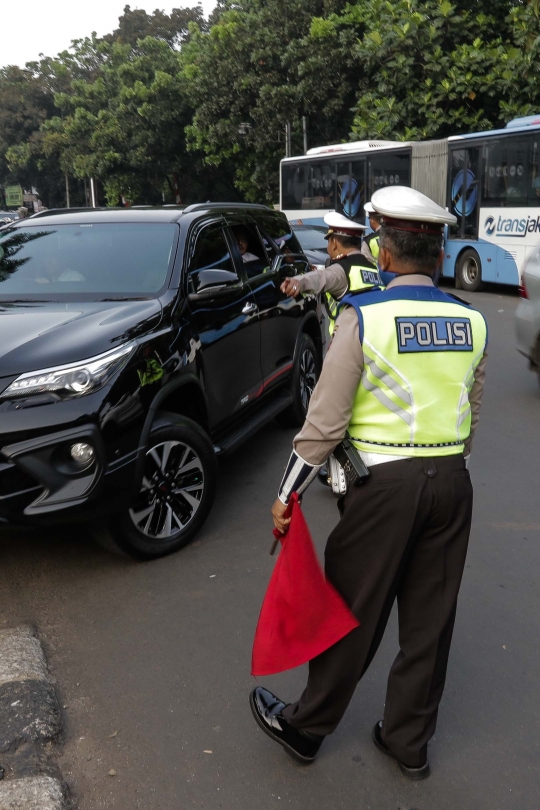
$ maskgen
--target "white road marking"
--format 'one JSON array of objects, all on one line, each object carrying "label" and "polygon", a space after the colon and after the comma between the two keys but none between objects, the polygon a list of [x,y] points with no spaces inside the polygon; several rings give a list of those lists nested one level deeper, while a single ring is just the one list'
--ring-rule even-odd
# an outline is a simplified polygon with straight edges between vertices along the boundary
[{"label": "white road marking", "polygon": [[0,630],[0,685],[6,683],[29,680],[50,681],[45,660],[41,645],[29,627],[19,627],[12,629]]},{"label": "white road marking", "polygon": [[29,777],[0,782],[0,810],[18,810],[24,808],[24,810],[64,810],[65,806],[61,784],[58,780],[51,777],[41,776]]}]

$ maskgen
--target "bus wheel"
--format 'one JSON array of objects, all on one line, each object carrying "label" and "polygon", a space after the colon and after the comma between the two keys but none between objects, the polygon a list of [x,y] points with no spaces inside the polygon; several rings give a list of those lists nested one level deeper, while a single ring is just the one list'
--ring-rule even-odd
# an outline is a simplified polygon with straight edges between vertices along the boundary
[{"label": "bus wheel", "polygon": [[460,256],[456,264],[455,276],[456,278],[456,287],[460,288],[466,291],[473,292],[481,290],[484,286],[482,281],[481,264],[480,258],[476,251],[472,249],[466,249]]}]

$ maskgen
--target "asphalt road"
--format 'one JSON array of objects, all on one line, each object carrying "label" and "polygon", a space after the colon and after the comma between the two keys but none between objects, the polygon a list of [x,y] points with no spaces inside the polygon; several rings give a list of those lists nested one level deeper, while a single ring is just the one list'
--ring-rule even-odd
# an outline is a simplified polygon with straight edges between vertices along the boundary
[{"label": "asphalt road", "polygon": [[[256,728],[248,707],[251,643],[260,605],[274,560],[267,555],[271,540],[269,512],[294,433],[271,425],[222,465],[221,487],[214,511],[196,543],[172,557],[144,565],[111,555],[91,541],[84,528],[54,532],[3,531],[0,535],[0,622],[36,621],[43,639],[65,713],[66,743],[59,762],[79,809],[147,810],[316,808],[320,810],[530,810],[539,806],[540,759],[539,640],[540,590],[540,512],[538,482],[540,388],[514,347],[513,318],[517,296],[493,291],[470,297],[489,319],[490,356],[486,394],[471,467],[475,489],[475,515],[448,676],[436,736],[430,747],[432,778],[412,785],[371,745],[370,728],[382,714],[386,674],[397,651],[395,616],[372,667],[358,689],[341,727],[326,742],[314,766],[298,766]],[[333,496],[315,481],[305,499],[305,512],[320,549],[338,516]],[[287,700],[296,698],[303,687],[306,671],[300,669],[262,681]]]}]

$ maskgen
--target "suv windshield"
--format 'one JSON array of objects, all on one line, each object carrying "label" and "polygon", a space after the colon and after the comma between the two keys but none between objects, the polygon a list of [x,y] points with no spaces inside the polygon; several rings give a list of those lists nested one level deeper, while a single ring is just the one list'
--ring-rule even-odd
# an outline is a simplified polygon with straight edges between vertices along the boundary
[{"label": "suv windshield", "polygon": [[0,296],[19,296],[24,299],[44,296],[90,295],[118,297],[149,297],[160,291],[166,281],[178,227],[170,223],[126,223],[63,225],[48,226],[44,223],[38,227],[12,228],[0,233]]}]

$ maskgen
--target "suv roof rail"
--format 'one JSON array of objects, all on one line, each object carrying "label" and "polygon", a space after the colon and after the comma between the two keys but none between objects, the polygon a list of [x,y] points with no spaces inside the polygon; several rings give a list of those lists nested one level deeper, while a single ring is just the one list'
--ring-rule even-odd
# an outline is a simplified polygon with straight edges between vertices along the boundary
[{"label": "suv roof rail", "polygon": [[271,210],[269,207],[263,204],[247,203],[241,203],[237,202],[233,203],[225,202],[207,202],[205,203],[200,203],[192,204],[184,208],[184,213],[190,213],[199,210],[222,208],[256,209]]},{"label": "suv roof rail", "polygon": [[115,210],[103,207],[96,208],[90,207],[73,207],[71,208],[53,208],[40,211],[33,214],[27,218],[31,219],[44,217],[54,215],[74,213],[85,212],[95,210]]}]

